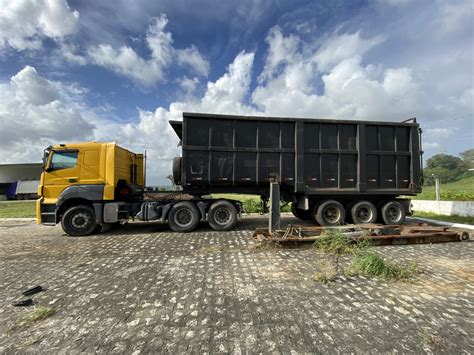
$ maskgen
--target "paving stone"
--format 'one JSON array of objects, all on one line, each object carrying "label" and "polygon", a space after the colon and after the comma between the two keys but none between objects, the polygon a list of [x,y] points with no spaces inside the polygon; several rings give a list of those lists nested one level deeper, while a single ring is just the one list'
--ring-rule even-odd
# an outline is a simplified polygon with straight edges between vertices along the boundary
[{"label": "paving stone", "polygon": [[[422,273],[411,283],[391,282],[365,277],[341,277],[329,286],[313,281],[312,277],[318,269],[318,260],[325,256],[311,248],[280,249],[276,248],[257,248],[252,236],[253,228],[266,226],[266,218],[245,217],[234,232],[216,232],[203,225],[197,231],[188,234],[172,233],[165,225],[132,223],[122,229],[91,237],[73,238],[65,236],[60,227],[37,226],[29,222],[0,221],[0,353],[40,352],[85,353],[97,352],[138,353],[256,353],[370,353],[391,352],[474,353],[474,311],[474,244],[470,242],[426,245],[384,246],[376,249],[383,257],[408,263],[417,262]],[[33,296],[38,305],[54,308],[55,313],[46,319],[21,325],[33,308],[12,308],[11,303],[20,298],[22,291],[36,284],[48,290]],[[295,223],[294,218],[284,217],[282,223]]]}]

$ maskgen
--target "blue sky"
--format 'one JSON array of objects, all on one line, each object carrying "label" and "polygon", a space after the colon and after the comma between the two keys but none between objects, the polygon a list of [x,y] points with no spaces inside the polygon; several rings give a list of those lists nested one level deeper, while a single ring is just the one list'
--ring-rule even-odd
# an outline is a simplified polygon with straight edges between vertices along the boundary
[{"label": "blue sky", "polygon": [[439,1],[390,0],[348,1],[116,1],[28,0],[0,1],[0,67],[0,163],[39,160],[42,148],[52,143],[83,140],[114,140],[136,151],[147,149],[149,153],[149,182],[161,184],[170,172],[170,159],[179,153],[176,139],[167,124],[168,119],[179,119],[182,110],[219,113],[400,121],[416,115],[424,128],[425,158],[441,152],[457,154],[474,146],[473,32],[474,12],[472,0]]}]

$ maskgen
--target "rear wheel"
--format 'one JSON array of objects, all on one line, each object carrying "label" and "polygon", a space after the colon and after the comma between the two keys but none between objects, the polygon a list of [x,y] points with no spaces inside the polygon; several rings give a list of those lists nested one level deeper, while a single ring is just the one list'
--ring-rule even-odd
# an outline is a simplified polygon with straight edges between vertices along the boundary
[{"label": "rear wheel", "polygon": [[85,236],[91,234],[95,232],[97,228],[97,224],[95,220],[95,213],[92,207],[85,205],[79,205],[70,208],[64,213],[61,220],[61,224],[63,229],[68,235],[73,236]]},{"label": "rear wheel", "polygon": [[337,201],[333,200],[326,200],[318,206],[314,208],[316,209],[315,218],[316,222],[322,226],[334,226],[343,224],[345,219],[345,210],[342,204]]},{"label": "rear wheel", "polygon": [[381,209],[381,217],[384,223],[385,224],[390,225],[399,224],[403,224],[405,220],[406,213],[402,205],[397,201],[387,201]]},{"label": "rear wheel", "polygon": [[168,217],[168,222],[172,230],[176,232],[189,232],[195,229],[199,222],[200,218],[200,214],[197,208],[194,203],[187,201],[177,203],[172,207]]},{"label": "rear wheel", "polygon": [[297,218],[303,220],[311,220],[311,214],[310,210],[304,210],[297,207],[297,203],[292,203],[291,208],[292,214]]},{"label": "rear wheel", "polygon": [[210,208],[208,214],[208,223],[214,230],[219,231],[227,231],[232,229],[235,225],[237,221],[237,211],[234,205],[228,201],[220,200],[213,203]]},{"label": "rear wheel", "polygon": [[358,224],[364,224],[375,223],[377,219],[377,210],[374,205],[370,202],[366,201],[359,201],[351,207],[350,212],[351,210],[351,215],[353,223]]}]

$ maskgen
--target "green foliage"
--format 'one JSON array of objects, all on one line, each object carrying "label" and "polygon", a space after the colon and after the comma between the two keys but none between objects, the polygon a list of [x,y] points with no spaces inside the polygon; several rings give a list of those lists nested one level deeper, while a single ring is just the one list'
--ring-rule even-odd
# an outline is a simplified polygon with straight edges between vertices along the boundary
[{"label": "green foliage", "polygon": [[35,205],[35,201],[0,201],[0,218],[28,218],[36,216]]},{"label": "green foliage", "polygon": [[[212,197],[215,198],[224,198],[237,200],[242,202],[244,209],[245,213],[263,213],[262,208],[261,201],[259,196],[252,195],[236,194],[213,194]],[[291,212],[291,206],[288,204],[282,204],[281,208],[281,212]]]},{"label": "green foliage", "polygon": [[[474,201],[474,173],[470,172],[471,176],[452,183],[445,184],[441,183],[441,199],[447,201]],[[423,192],[417,195],[409,198],[415,199],[430,200],[435,200],[435,190],[434,186],[423,186]]]},{"label": "green foliage", "polygon": [[55,309],[48,307],[40,306],[36,306],[33,310],[28,313],[25,317],[8,329],[7,334],[10,334],[14,332],[19,330],[23,330],[44,319],[48,318],[54,314],[55,314]]},{"label": "green foliage", "polygon": [[370,241],[363,241],[356,243],[351,239],[343,235],[342,233],[335,229],[326,229],[321,235],[314,243],[314,246],[322,251],[327,254],[342,255],[355,255],[364,249],[368,247]]},{"label": "green foliage", "polygon": [[413,216],[416,217],[421,217],[428,218],[441,221],[456,223],[467,224],[474,225],[474,217],[470,216],[469,217],[465,216],[453,215],[441,215],[433,213],[427,212],[418,212],[416,210]]},{"label": "green foliage", "polygon": [[434,184],[434,180],[433,175],[440,179],[442,183],[452,182],[460,179],[466,176],[470,165],[460,158],[451,155],[443,154],[437,154],[430,158],[427,162],[427,167],[423,171],[425,179],[425,185],[429,186]]},{"label": "green foliage", "polygon": [[39,307],[35,307],[35,308],[24,320],[25,325],[31,324],[47,318],[51,316],[55,313],[55,310],[52,308],[41,306],[37,306]]},{"label": "green foliage", "polygon": [[474,168],[474,149],[469,149],[462,153],[460,153],[460,155],[463,160],[468,166],[470,168]]},{"label": "green foliage", "polygon": [[[313,280],[328,285],[336,279],[339,272],[353,276],[357,275],[381,277],[387,280],[394,280],[409,279],[418,272],[416,264],[404,265],[399,265],[387,262],[374,251],[370,239],[362,239],[356,242],[344,235],[336,229],[327,229],[313,245],[326,254],[326,258],[319,261],[319,271],[313,275]],[[351,257],[353,258],[351,266],[347,268],[342,267],[339,261],[341,256]]]},{"label": "green foliage", "polygon": [[375,276],[383,278],[387,280],[392,280],[409,279],[418,272],[416,264],[411,264],[407,266],[401,266],[387,262],[379,255],[373,251],[368,251],[356,256],[351,270],[351,274],[356,274],[367,276]]}]

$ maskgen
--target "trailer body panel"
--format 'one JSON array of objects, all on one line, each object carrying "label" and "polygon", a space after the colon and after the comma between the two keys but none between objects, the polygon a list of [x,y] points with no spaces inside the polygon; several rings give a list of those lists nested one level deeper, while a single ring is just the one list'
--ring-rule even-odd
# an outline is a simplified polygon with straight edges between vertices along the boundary
[{"label": "trailer body panel", "polygon": [[259,194],[268,187],[271,180],[277,178],[287,195],[295,194],[320,195],[332,194],[369,195],[413,195],[421,191],[421,183],[419,125],[415,123],[405,123],[286,118],[183,113],[182,128],[177,121],[171,124],[182,140],[182,168],[181,181],[184,191],[191,193],[208,192],[234,192],[237,188],[239,192]]}]

